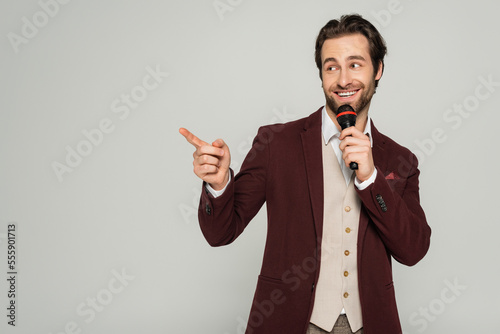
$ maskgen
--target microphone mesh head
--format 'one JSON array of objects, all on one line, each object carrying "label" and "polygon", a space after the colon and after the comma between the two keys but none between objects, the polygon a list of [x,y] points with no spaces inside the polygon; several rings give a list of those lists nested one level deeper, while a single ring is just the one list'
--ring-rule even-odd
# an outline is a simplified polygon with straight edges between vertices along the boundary
[{"label": "microphone mesh head", "polygon": [[353,108],[348,104],[344,104],[339,107],[337,111],[337,115],[341,114],[341,113],[350,111],[351,112],[355,112]]},{"label": "microphone mesh head", "polygon": [[339,107],[337,111],[337,120],[342,129],[342,130],[349,127],[354,126],[355,126],[356,118],[356,113],[352,107],[350,105],[346,104]]}]

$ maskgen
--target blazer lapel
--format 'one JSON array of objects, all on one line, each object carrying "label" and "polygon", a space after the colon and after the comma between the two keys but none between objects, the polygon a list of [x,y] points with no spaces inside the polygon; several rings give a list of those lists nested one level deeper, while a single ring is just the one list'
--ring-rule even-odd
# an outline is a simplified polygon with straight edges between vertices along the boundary
[{"label": "blazer lapel", "polygon": [[304,155],[310,198],[317,238],[318,242],[321,244],[323,221],[324,193],[323,171],[322,152],[321,144],[322,140],[321,136],[322,108],[309,116],[304,126],[304,130],[301,134]]},{"label": "blazer lapel", "polygon": [[[318,243],[321,245],[323,227],[324,191],[322,150],[321,146],[322,140],[321,126],[322,120],[322,107],[319,110],[309,116],[304,126],[304,130],[301,135],[303,149],[311,204]],[[386,153],[385,142],[384,138],[375,127],[372,121],[373,152],[374,162],[381,172],[385,172],[387,168],[387,163],[385,157]],[[365,234],[369,221],[368,215],[362,206],[360,217],[358,239],[359,254],[361,254]]]}]

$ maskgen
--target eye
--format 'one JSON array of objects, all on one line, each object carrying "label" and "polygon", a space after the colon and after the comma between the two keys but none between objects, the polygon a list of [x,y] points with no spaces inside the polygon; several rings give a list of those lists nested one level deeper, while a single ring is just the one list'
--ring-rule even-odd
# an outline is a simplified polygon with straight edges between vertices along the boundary
[{"label": "eye", "polygon": [[337,66],[331,65],[329,67],[328,65],[326,70],[329,71],[333,71],[337,70]]},{"label": "eye", "polygon": [[362,66],[358,63],[354,63],[350,66],[353,68],[359,68]]}]

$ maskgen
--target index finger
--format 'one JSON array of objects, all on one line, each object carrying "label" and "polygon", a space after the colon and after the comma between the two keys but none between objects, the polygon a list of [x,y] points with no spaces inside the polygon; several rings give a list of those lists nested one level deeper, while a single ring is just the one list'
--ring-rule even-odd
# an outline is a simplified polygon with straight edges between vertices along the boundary
[{"label": "index finger", "polygon": [[207,143],[201,140],[185,128],[180,128],[179,131],[179,133],[185,137],[188,142],[197,148],[198,148],[204,145],[208,145]]}]

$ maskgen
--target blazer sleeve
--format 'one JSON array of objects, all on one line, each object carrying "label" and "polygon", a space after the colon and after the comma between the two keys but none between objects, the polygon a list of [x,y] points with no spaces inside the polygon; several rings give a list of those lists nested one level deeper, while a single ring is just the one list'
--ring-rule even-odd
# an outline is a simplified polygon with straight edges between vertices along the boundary
[{"label": "blazer sleeve", "polygon": [[427,252],[430,244],[431,229],[427,223],[425,214],[420,204],[419,195],[419,174],[417,158],[411,153],[411,167],[406,175],[399,176],[400,180],[387,180],[381,170],[377,168],[377,176],[373,184],[362,190],[357,190],[359,195],[372,223],[373,223],[386,247],[394,258],[400,263],[411,266],[420,261]]},{"label": "blazer sleeve", "polygon": [[232,243],[243,231],[250,221],[258,212],[265,201],[266,195],[266,188],[267,168],[269,160],[269,142],[267,133],[265,127],[261,127],[253,142],[252,147],[246,157],[242,164],[240,172],[235,176],[231,168],[231,180],[223,194],[215,199],[206,188],[204,183],[199,205],[198,216],[201,229],[205,238],[211,246],[222,246]]}]

